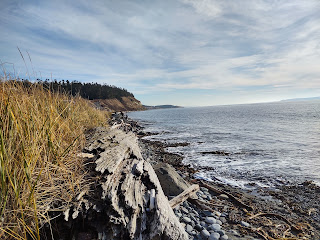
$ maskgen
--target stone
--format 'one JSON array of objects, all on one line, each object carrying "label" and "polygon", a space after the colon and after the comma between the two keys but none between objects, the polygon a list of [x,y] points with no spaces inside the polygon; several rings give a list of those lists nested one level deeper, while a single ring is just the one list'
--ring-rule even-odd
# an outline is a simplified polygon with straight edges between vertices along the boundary
[{"label": "stone", "polygon": [[160,182],[160,184],[166,196],[176,196],[183,192],[185,190],[190,186],[176,171],[172,166],[166,163],[161,162],[155,165],[153,165],[153,167]]},{"label": "stone", "polygon": [[178,212],[177,211],[176,216],[179,218],[183,217],[182,216],[182,214]]},{"label": "stone", "polygon": [[225,217],[220,217],[220,219],[219,219],[222,223],[226,223],[227,221]]},{"label": "stone", "polygon": [[212,217],[206,217],[205,220],[206,223],[211,224],[215,224],[216,223],[216,219]]},{"label": "stone", "polygon": [[216,232],[215,232],[210,235],[209,240],[219,240],[220,236],[220,234]]},{"label": "stone", "polygon": [[193,221],[188,217],[184,217],[183,216],[182,221],[186,223],[190,223]]},{"label": "stone", "polygon": [[195,227],[196,230],[200,232],[201,231],[203,230],[203,226],[199,225],[201,224],[196,224]]},{"label": "stone", "polygon": [[225,235],[225,231],[221,229],[221,230],[216,231],[222,236],[223,235]]},{"label": "stone", "polygon": [[250,224],[244,221],[241,221],[240,224],[245,227],[249,227],[250,225]]},{"label": "stone", "polygon": [[210,211],[206,210],[204,212],[203,210],[204,215],[211,217],[212,217],[216,216]]},{"label": "stone", "polygon": [[209,194],[206,198],[208,201],[212,200],[212,198]]},{"label": "stone", "polygon": [[186,230],[190,235],[193,230],[192,226],[188,224],[186,226]]},{"label": "stone", "polygon": [[220,230],[221,228],[222,227],[218,224],[213,224],[209,226],[210,228],[211,229],[215,231],[216,232]]},{"label": "stone", "polygon": [[220,194],[218,197],[221,199],[225,199],[225,200],[230,198],[225,194]]},{"label": "stone", "polygon": [[200,222],[201,226],[206,227],[208,225],[203,221]]},{"label": "stone", "polygon": [[228,240],[229,238],[226,234],[224,236],[223,234],[220,238],[220,240]]},{"label": "stone", "polygon": [[218,220],[216,220],[216,223],[220,225],[222,225],[222,221]]},{"label": "stone", "polygon": [[205,229],[204,228],[201,232],[201,236],[205,238],[206,238],[210,237],[210,233]]},{"label": "stone", "polygon": [[181,207],[180,209],[182,213],[183,212],[185,214],[189,214],[189,212],[185,207]]}]

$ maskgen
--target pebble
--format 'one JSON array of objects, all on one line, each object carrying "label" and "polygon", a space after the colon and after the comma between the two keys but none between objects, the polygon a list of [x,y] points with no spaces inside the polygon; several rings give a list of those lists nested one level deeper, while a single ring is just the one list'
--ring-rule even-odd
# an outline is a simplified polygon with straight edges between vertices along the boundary
[{"label": "pebble", "polygon": [[216,223],[220,225],[222,225],[222,221],[218,220],[216,220]]},{"label": "pebble", "polygon": [[186,226],[186,230],[190,235],[193,230],[192,226],[188,224]]},{"label": "pebble", "polygon": [[220,238],[220,240],[228,240],[230,238],[226,235],[222,235]]},{"label": "pebble", "polygon": [[215,232],[211,234],[209,238],[209,240],[219,240],[220,236],[220,234]]},{"label": "pebble", "polygon": [[196,224],[195,227],[196,230],[200,232],[201,231],[203,230],[203,226],[199,225],[201,224]]},{"label": "pebble", "polygon": [[186,223],[190,223],[193,221],[188,217],[183,217],[182,220],[183,221]]},{"label": "pebble", "polygon": [[178,212],[177,211],[176,216],[179,218],[183,217],[182,216],[182,214]]},{"label": "pebble", "polygon": [[185,207],[181,207],[181,211],[186,214],[190,213],[189,212]]},{"label": "pebble", "polygon": [[208,238],[210,235],[210,233],[205,229],[204,228],[201,232],[201,236],[205,237],[203,238]]},{"label": "pebble", "polygon": [[220,221],[223,223],[226,223],[227,221],[225,217],[220,217]]},{"label": "pebble", "polygon": [[220,197],[218,198],[223,199],[229,199],[229,198],[226,194],[222,194],[218,196]]},{"label": "pebble", "polygon": [[244,221],[241,221],[240,224],[245,227],[249,227],[250,225],[250,224]]},{"label": "pebble", "polygon": [[225,235],[225,231],[223,230],[219,230],[217,231],[221,236],[224,235]]},{"label": "pebble", "polygon": [[205,222],[207,222],[209,224],[215,224],[216,223],[216,219],[212,217],[206,217]]},{"label": "pebble", "polygon": [[202,212],[207,216],[212,217],[216,216],[210,211],[205,210],[205,211]]},{"label": "pebble", "polygon": [[203,221],[201,221],[200,224],[204,227],[206,227],[207,224]]},{"label": "pebble", "polygon": [[222,227],[218,224],[213,224],[209,226],[210,228],[211,229],[215,231],[216,232],[220,230],[221,228]]}]

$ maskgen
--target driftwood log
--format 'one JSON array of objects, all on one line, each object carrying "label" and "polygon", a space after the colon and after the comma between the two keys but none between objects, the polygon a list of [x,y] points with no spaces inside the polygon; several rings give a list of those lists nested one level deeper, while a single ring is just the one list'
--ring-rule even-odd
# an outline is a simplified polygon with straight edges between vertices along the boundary
[{"label": "driftwood log", "polygon": [[169,201],[170,206],[173,208],[174,208],[179,205],[193,195],[198,191],[200,190],[199,185],[194,184],[180,194]]},{"label": "driftwood log", "polygon": [[157,239],[170,239],[175,240],[182,239],[188,239],[188,235],[174,213],[167,198],[164,194],[156,174],[151,165],[143,159],[139,148],[136,136],[130,132],[126,133],[117,129],[108,129],[98,128],[91,138],[92,141],[88,143],[84,151],[95,156],[92,158],[95,162],[95,170],[99,176],[99,182],[102,188],[101,197],[103,204],[102,211],[106,219],[104,223],[99,225],[98,239],[144,239],[148,240]]}]

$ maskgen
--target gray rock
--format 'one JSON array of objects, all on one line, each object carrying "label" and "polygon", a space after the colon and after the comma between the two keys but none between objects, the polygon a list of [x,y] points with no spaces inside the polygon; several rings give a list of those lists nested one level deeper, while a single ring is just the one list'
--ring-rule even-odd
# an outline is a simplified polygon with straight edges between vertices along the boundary
[{"label": "gray rock", "polygon": [[205,210],[205,211],[202,212],[207,216],[212,217],[216,216],[210,211]]},{"label": "gray rock", "polygon": [[241,221],[240,224],[245,227],[249,227],[250,225],[250,224],[244,221]]},{"label": "gray rock", "polygon": [[218,220],[216,220],[216,223],[220,225],[222,225],[222,221]]},{"label": "gray rock", "polygon": [[211,234],[209,238],[209,240],[219,240],[220,236],[220,234],[215,232]]},{"label": "gray rock", "polygon": [[183,217],[182,216],[182,214],[178,212],[177,211],[176,216],[179,218]]},{"label": "gray rock", "polygon": [[193,230],[193,227],[191,225],[187,224],[186,226],[186,230],[190,235]]},{"label": "gray rock", "polygon": [[225,217],[220,217],[220,221],[223,223],[226,223],[227,221]]},{"label": "gray rock", "polygon": [[202,235],[205,239],[206,238],[210,237],[210,233],[205,229],[204,228],[201,232],[201,237]]},{"label": "gray rock", "polygon": [[172,166],[166,163],[158,163],[158,164],[151,166],[153,167],[160,182],[162,189],[166,196],[172,196],[170,195],[176,196],[181,193],[190,186],[176,171]]},{"label": "gray rock", "polygon": [[225,231],[223,230],[219,230],[217,231],[221,236],[224,235],[225,235]]},{"label": "gray rock", "polygon": [[201,231],[203,230],[203,226],[199,225],[201,224],[196,224],[195,227],[196,230],[200,232]]},{"label": "gray rock", "polygon": [[216,223],[216,219],[212,217],[206,217],[205,220],[208,224],[215,224]]},{"label": "gray rock", "polygon": [[226,235],[222,235],[220,238],[220,240],[228,240],[230,238]]},{"label": "gray rock", "polygon": [[184,217],[183,216],[182,221],[186,223],[190,223],[193,221],[188,217]]},{"label": "gray rock", "polygon": [[220,230],[221,228],[222,227],[218,224],[213,224],[209,226],[210,228],[211,229],[215,231],[216,232]]},{"label": "gray rock", "polygon": [[212,200],[212,197],[209,195],[206,197],[208,201]]},{"label": "gray rock", "polygon": [[208,189],[204,187],[200,187],[200,191],[204,192],[208,192]]},{"label": "gray rock", "polygon": [[206,227],[208,225],[203,221],[201,221],[200,224],[201,226]]},{"label": "gray rock", "polygon": [[189,214],[189,212],[185,207],[181,207],[180,211],[181,209],[181,213],[182,212],[186,214]]}]

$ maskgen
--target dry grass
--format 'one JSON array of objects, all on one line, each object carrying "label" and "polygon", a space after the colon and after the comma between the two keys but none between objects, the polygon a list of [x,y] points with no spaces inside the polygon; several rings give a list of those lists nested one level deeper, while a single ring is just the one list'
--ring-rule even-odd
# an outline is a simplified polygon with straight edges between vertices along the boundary
[{"label": "dry grass", "polygon": [[76,156],[78,151],[82,148],[85,141],[84,131],[92,127],[106,124],[106,113],[96,109],[87,101],[78,97],[74,98],[62,94],[52,93],[40,86],[25,87],[19,81],[0,81],[0,239],[40,239],[40,228],[49,221],[48,211],[63,211],[87,185],[84,179],[83,164]]}]

